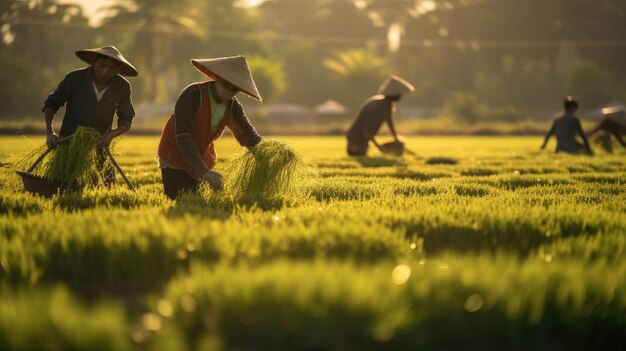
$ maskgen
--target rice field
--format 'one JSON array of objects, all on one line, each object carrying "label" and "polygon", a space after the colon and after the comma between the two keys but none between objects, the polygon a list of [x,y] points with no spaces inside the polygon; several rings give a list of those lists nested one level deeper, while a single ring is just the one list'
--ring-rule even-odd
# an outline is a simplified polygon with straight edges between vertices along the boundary
[{"label": "rice field", "polygon": [[[171,201],[163,194],[160,171],[154,159],[158,137],[125,137],[118,142],[116,159],[137,190],[130,191],[118,175],[117,186],[43,198],[26,193],[14,171],[19,157],[45,142],[41,137],[0,137],[0,349],[143,350],[499,350],[624,350],[626,341],[626,150],[610,154],[598,150],[595,156],[568,156],[539,151],[540,137],[411,137],[406,144],[417,156],[387,157],[372,149],[369,157],[347,158],[343,137],[282,137],[310,163],[318,175],[300,183],[299,196],[262,198],[204,191]],[[228,135],[217,142],[218,167],[227,181],[242,150]]]}]

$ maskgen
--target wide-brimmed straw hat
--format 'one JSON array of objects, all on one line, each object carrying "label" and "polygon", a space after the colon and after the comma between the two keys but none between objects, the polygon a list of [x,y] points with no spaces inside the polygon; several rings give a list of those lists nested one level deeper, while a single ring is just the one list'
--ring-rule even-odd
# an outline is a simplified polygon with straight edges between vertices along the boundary
[{"label": "wide-brimmed straw hat", "polygon": [[136,68],[131,64],[127,61],[117,48],[113,46],[102,46],[104,47],[89,49],[85,49],[76,51],[75,54],[78,58],[87,63],[91,65],[95,62],[97,55],[101,55],[112,59],[122,64],[121,65],[118,73],[124,76],[134,77],[138,76],[138,72]]},{"label": "wide-brimmed straw hat", "polygon": [[380,87],[377,92],[377,94],[381,94],[386,96],[390,96],[399,95],[409,92],[411,92],[415,90],[414,86],[405,80],[395,75],[391,75]]},{"label": "wide-brimmed straw hat", "polygon": [[218,77],[228,82],[236,87],[244,93],[262,102],[262,98],[257,88],[249,68],[245,56],[239,55],[237,56],[207,59],[191,59],[191,63],[200,71],[214,80]]}]

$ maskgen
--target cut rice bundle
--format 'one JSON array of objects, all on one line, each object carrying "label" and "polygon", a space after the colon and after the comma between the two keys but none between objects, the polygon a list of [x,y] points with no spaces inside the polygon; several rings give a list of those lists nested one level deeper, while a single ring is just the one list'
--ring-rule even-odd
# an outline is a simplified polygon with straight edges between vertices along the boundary
[{"label": "cut rice bundle", "polygon": [[307,186],[315,177],[315,172],[313,167],[303,160],[302,156],[284,141],[264,139],[257,145],[236,158],[232,163],[230,173],[227,178],[226,190],[237,197],[271,199],[281,197],[292,197],[301,196],[306,192]]},{"label": "cut rice bundle", "polygon": [[[60,183],[65,186],[80,187],[94,187],[104,184],[102,170],[112,169],[112,164],[103,152],[98,152],[98,146],[103,136],[93,128],[85,127],[79,127],[70,140],[57,146],[35,169],[33,173],[46,179]],[[17,169],[27,169],[48,148],[45,144],[33,150],[16,163]],[[114,147],[113,143],[108,147],[113,151]]]}]

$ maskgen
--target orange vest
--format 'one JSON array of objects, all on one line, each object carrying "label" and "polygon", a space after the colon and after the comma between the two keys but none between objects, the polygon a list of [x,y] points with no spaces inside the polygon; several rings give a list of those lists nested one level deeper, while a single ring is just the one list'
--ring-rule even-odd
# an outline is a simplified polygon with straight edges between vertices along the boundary
[{"label": "orange vest", "polygon": [[[230,109],[232,105],[229,101],[224,117],[215,131],[211,131],[211,110],[209,96],[207,95],[209,82],[202,82],[200,83],[192,83],[198,85],[201,93],[201,102],[195,118],[194,127],[191,136],[195,146],[209,169],[214,169],[217,159],[213,141],[220,138],[230,117]],[[175,113],[171,113],[162,132],[157,154],[158,158],[168,165],[177,168],[185,170],[191,177],[198,178],[200,177],[185,160],[176,143]]]}]

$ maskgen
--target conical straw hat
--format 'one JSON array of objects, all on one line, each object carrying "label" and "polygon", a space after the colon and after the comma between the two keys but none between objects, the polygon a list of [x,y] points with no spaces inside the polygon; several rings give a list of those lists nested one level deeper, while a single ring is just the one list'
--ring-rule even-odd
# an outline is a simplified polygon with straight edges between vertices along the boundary
[{"label": "conical straw hat", "polygon": [[391,75],[380,87],[377,93],[382,94],[386,96],[400,95],[405,93],[414,91],[416,89],[410,83],[403,79],[395,75]]},{"label": "conical straw hat", "polygon": [[213,79],[218,77],[227,81],[251,97],[261,101],[262,98],[257,88],[244,56],[238,54],[238,56],[218,58],[208,59],[192,59],[191,62],[196,68],[206,75]]},{"label": "conical straw hat", "polygon": [[133,77],[138,76],[138,72],[136,68],[126,60],[117,48],[113,46],[102,46],[104,47],[89,49],[85,49],[76,51],[75,54],[78,58],[87,63],[91,65],[96,61],[97,54],[108,57],[121,63],[119,74],[126,76]]},{"label": "conical straw hat", "polygon": [[601,111],[603,115],[620,124],[624,127],[626,127],[626,109],[624,105],[620,105],[616,106],[608,107],[602,109]]}]

